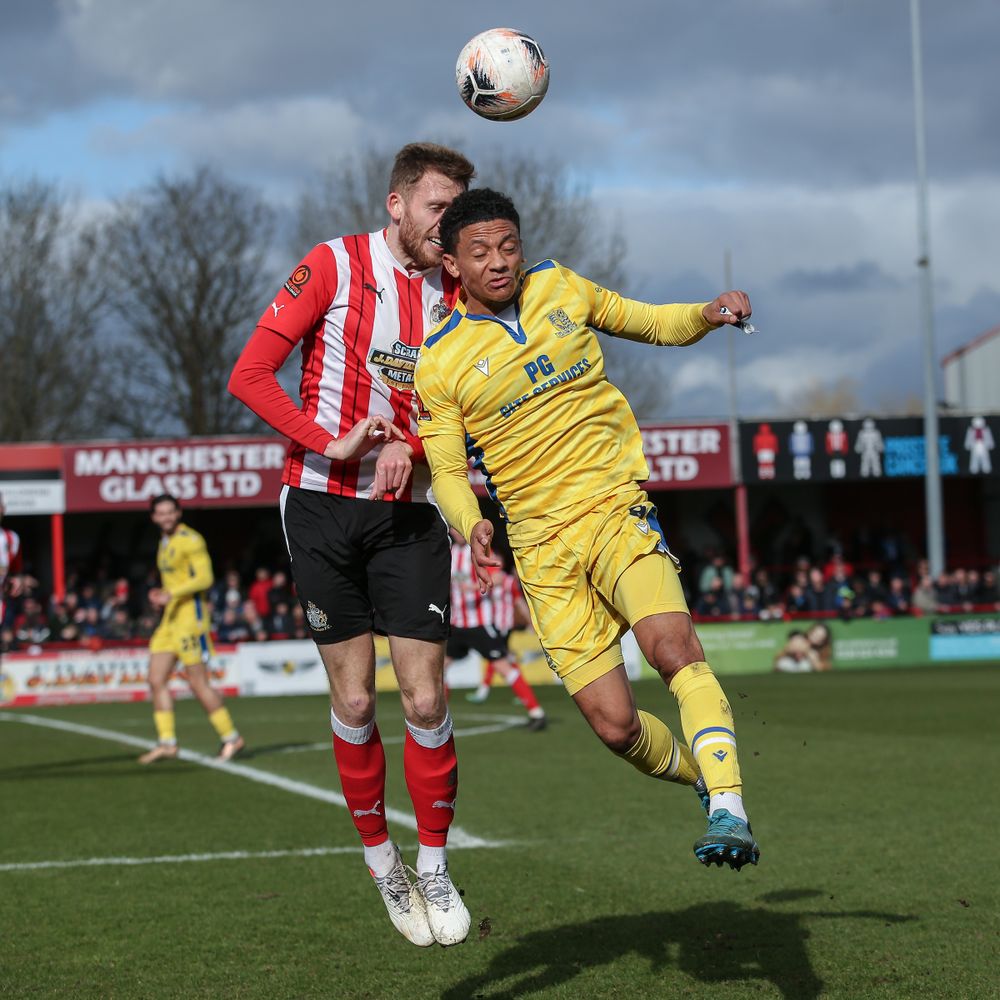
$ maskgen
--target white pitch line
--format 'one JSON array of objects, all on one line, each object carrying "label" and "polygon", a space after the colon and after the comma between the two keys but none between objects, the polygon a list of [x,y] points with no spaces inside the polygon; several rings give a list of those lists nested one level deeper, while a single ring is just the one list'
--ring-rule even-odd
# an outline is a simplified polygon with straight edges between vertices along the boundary
[{"label": "white pitch line", "polygon": [[266,859],[293,857],[312,857],[345,854],[361,854],[361,848],[342,846],[262,851],[239,851],[178,855],[167,855],[147,857],[112,857],[0,864],[0,872],[31,871],[37,870],[111,866],[137,866],[155,864],[175,864],[212,861]]},{"label": "white pitch line", "polygon": [[[505,721],[495,724],[464,728],[457,728],[452,732],[456,739],[502,732],[510,729],[522,727],[525,723],[523,718],[511,716],[496,716]],[[329,752],[331,745],[329,741],[286,747],[272,752],[276,754],[289,754],[324,750]],[[382,745],[399,745],[404,743],[406,735],[397,737],[382,737]]]},{"label": "white pitch line", "polygon": [[[346,808],[347,803],[343,796],[331,790],[238,763],[220,761],[212,757],[182,748],[177,755],[180,759],[296,794]],[[110,730],[22,713],[0,712],[0,721],[16,722],[88,736],[142,749],[151,749],[155,742]],[[497,848],[506,846],[505,842],[482,839],[465,831],[460,827],[452,824],[448,834],[449,845],[458,848]],[[386,819],[412,830],[416,830],[416,820],[409,813],[385,806]]]}]

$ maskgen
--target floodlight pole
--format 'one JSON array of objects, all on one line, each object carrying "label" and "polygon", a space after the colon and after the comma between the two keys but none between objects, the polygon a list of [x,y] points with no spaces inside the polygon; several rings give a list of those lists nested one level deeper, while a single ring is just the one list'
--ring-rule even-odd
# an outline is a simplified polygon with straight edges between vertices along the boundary
[{"label": "floodlight pole", "polygon": [[929,569],[933,579],[945,569],[942,496],[939,455],[939,440],[935,366],[933,303],[933,279],[931,266],[926,158],[924,97],[923,92],[920,13],[920,0],[910,0],[911,42],[914,99],[917,182],[918,260],[921,280],[924,386],[924,432],[926,461],[925,490],[927,553]]},{"label": "floodlight pole", "polygon": [[[737,546],[737,567],[748,584],[751,567],[747,491],[742,478],[738,418],[738,404],[735,355],[735,327],[728,324],[727,330],[729,421],[729,434],[732,478],[735,485],[734,494]],[[724,250],[724,291],[732,290],[732,265],[730,248]]]}]

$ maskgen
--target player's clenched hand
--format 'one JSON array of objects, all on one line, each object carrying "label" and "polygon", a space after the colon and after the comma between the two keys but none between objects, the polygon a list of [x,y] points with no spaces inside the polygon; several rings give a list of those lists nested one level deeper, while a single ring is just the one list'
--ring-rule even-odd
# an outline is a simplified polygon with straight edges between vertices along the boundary
[{"label": "player's clenched hand", "polygon": [[166,590],[162,588],[152,588],[148,593],[147,597],[149,604],[155,608],[164,608],[170,601],[170,593]]},{"label": "player's clenched hand", "polygon": [[493,524],[486,518],[476,523],[472,530],[469,540],[472,551],[473,562],[481,593],[485,595],[492,587],[493,581],[489,568],[502,568],[503,564],[502,560],[492,553],[492,543],[494,532]]},{"label": "player's clenched hand", "polygon": [[369,499],[381,500],[386,493],[393,492],[397,499],[401,496],[410,478],[412,470],[412,447],[404,441],[391,441],[383,446],[376,462],[375,477],[373,485],[369,493]]},{"label": "player's clenched hand", "polygon": [[731,291],[722,294],[703,308],[702,313],[706,321],[713,325],[727,324],[736,325],[751,315],[752,311],[748,295],[742,291]]},{"label": "player's clenched hand", "polygon": [[324,457],[345,461],[353,460],[361,457],[381,443],[393,440],[403,440],[402,432],[381,415],[366,418],[355,425],[342,437],[331,442],[324,451]]}]

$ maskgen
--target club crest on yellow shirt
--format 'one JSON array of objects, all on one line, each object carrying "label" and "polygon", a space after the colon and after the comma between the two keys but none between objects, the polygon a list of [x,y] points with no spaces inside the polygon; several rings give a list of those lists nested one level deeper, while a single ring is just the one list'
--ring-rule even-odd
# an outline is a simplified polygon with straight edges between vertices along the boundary
[{"label": "club crest on yellow shirt", "polygon": [[554,327],[555,331],[557,337],[564,337],[574,332],[576,325],[562,308],[558,308],[549,313],[547,317]]}]

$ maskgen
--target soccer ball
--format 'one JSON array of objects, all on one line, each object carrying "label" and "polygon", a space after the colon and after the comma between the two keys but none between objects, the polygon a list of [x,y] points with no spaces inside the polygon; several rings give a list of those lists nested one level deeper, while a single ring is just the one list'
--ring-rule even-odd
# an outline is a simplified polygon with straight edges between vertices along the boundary
[{"label": "soccer ball", "polygon": [[541,102],[548,88],[549,76],[548,63],[538,43],[530,36],[514,29],[493,28],[476,35],[464,46],[457,60],[456,76],[459,93],[468,107],[482,117],[496,121],[512,121],[526,116]]}]

